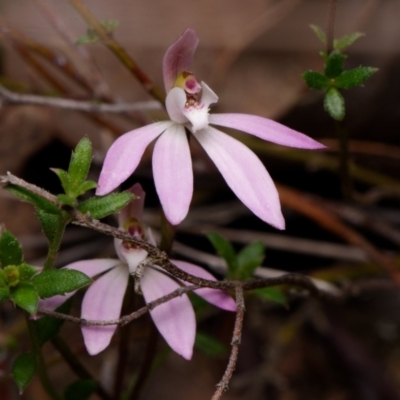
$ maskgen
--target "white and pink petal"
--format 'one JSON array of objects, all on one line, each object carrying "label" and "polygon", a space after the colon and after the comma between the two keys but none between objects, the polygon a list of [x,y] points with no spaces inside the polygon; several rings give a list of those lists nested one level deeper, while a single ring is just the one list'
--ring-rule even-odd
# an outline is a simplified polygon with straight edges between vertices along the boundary
[{"label": "white and pink petal", "polygon": [[114,142],[108,151],[106,155],[96,191],[96,195],[103,195],[107,194],[116,188],[120,184],[126,180],[136,169],[147,146],[157,137],[174,123],[170,121],[164,121],[151,124],[131,131],[123,135]]},{"label": "white and pink petal", "polygon": [[186,133],[183,126],[176,124],[172,124],[164,133],[155,144],[153,155],[153,172],[156,189],[166,217],[172,225],[178,225],[186,216],[188,212],[193,192],[193,178],[192,165],[190,151]]},{"label": "white and pink petal", "polygon": [[242,131],[260,138],[277,144],[296,148],[309,149],[323,149],[325,146],[304,134],[289,128],[275,121],[258,116],[246,114],[234,114],[228,113],[226,114],[211,114],[209,117],[209,123]]},{"label": "white and pink petal", "polygon": [[[171,300],[156,307],[150,311],[151,316],[157,328],[168,344],[174,351],[186,359],[191,359],[192,355],[196,329],[196,324],[195,315],[190,301],[186,295],[182,295]],[[144,275],[141,280],[141,289],[144,297],[147,303],[155,300],[174,291],[180,287],[178,283],[173,280],[163,273],[153,268],[146,268]]]},{"label": "white and pink petal", "polygon": [[[129,278],[129,272],[126,265],[121,264],[102,276],[90,286],[85,295],[82,303],[81,318],[88,320],[97,320],[106,321],[118,319],[120,316],[123,301]],[[82,331],[86,348],[89,354],[95,355],[102,351],[108,346],[118,325],[109,325],[107,326],[82,326]]]},{"label": "white and pink petal", "polygon": [[264,221],[279,229],[284,229],[285,223],[281,210],[279,196],[275,186],[264,166],[257,156],[243,144],[235,139],[214,128],[211,127],[194,133],[195,136],[220,171],[228,185],[240,200],[257,216]]}]

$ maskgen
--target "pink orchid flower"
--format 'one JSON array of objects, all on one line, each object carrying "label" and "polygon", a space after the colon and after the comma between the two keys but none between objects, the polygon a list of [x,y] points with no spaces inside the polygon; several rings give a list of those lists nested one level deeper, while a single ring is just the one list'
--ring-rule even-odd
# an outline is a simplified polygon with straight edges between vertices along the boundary
[{"label": "pink orchid flower", "polygon": [[320,149],[324,146],[307,136],[266,118],[245,114],[209,114],[209,105],[217,102],[218,97],[204,82],[200,82],[190,71],[193,56],[199,41],[194,29],[187,29],[183,34],[166,52],[163,62],[163,71],[165,87],[167,93],[166,106],[171,121],[157,122],[126,133],[115,141],[107,153],[99,180],[96,195],[104,195],[113,190],[135,171],[147,146],[158,137],[153,154],[153,171],[156,189],[167,219],[174,225],[178,224],[187,216],[193,192],[193,178],[192,165],[188,140],[185,127],[191,132],[213,161],[234,193],[254,214],[264,221],[279,229],[284,229],[285,223],[281,211],[278,193],[272,180],[259,158],[243,144],[209,125],[217,125],[239,130],[281,145],[306,149]]},{"label": "pink orchid flower", "polygon": [[[157,299],[172,292],[187,283],[176,281],[163,270],[155,265],[146,266],[142,272],[138,267],[147,257],[147,251],[136,247],[131,243],[115,239],[115,246],[119,259],[99,259],[80,261],[69,264],[65,268],[79,270],[91,278],[102,274],[87,290],[83,299],[81,313],[81,318],[88,320],[114,320],[120,317],[122,305],[130,274],[135,275],[136,281],[140,283],[140,288],[147,303]],[[149,311],[157,328],[171,348],[186,359],[190,359],[192,355],[196,329],[195,315],[189,299],[185,294],[171,300]],[[145,193],[140,184],[136,184],[129,190],[140,197],[122,210],[119,215],[119,226],[133,235],[154,243],[150,229],[146,234],[140,221],[143,212]],[[108,346],[117,327],[115,324],[108,326],[82,326],[84,341],[89,354],[96,355]],[[236,303],[225,291],[204,288],[196,291],[198,295],[219,308],[230,311],[236,311]],[[199,266],[183,261],[171,260],[177,267],[188,273],[205,279],[216,280],[212,275]],[[41,308],[54,310],[75,293],[71,292],[63,296],[56,296],[40,301]]]}]

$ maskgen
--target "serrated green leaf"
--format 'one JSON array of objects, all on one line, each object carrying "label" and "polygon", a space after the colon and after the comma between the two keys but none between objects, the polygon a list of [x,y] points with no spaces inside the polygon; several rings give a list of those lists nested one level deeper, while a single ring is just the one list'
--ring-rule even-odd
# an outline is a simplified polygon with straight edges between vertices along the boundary
[{"label": "serrated green leaf", "polygon": [[11,184],[8,184],[4,187],[18,197],[23,200],[31,203],[35,205],[39,209],[51,214],[59,214],[60,212],[59,208],[54,204],[47,200],[32,192],[27,189]]},{"label": "serrated green leaf", "polygon": [[33,277],[31,281],[35,287],[41,299],[42,298],[48,298],[57,295],[64,295],[65,293],[73,291],[88,285],[91,283],[91,279],[80,271],[67,269],[61,269],[57,270],[50,270],[44,271]]},{"label": "serrated green leaf", "polygon": [[0,238],[0,263],[3,268],[8,265],[20,265],[23,261],[23,255],[22,248],[20,244],[16,238],[8,231],[4,230]]},{"label": "serrated green leaf", "polygon": [[253,274],[255,269],[260,266],[264,258],[265,248],[264,244],[259,241],[250,244],[242,249],[237,256],[238,267],[237,274],[236,278],[240,280],[245,280],[251,278]]},{"label": "serrated green leaf", "polygon": [[207,355],[216,357],[221,356],[227,354],[227,349],[225,345],[224,345],[213,337],[209,335],[202,333],[197,332],[195,339],[195,347]]},{"label": "serrated green leaf", "polygon": [[57,196],[57,202],[61,204],[73,207],[75,206],[77,202],[75,197],[72,197],[68,195],[64,194],[60,194],[58,195]]},{"label": "serrated green leaf", "polygon": [[81,212],[85,214],[89,212],[91,216],[96,219],[100,219],[112,214],[116,213],[126,206],[129,202],[136,198],[134,194],[127,192],[120,193],[113,193],[105,196],[99,197],[93,197],[80,203],[77,209]]},{"label": "serrated green leaf", "polygon": [[347,56],[344,54],[338,51],[335,50],[331,52],[326,60],[325,69],[324,73],[327,78],[335,78],[340,75],[343,71],[344,67],[344,62]]},{"label": "serrated green leaf", "polygon": [[89,180],[82,183],[77,190],[77,196],[79,196],[83,194],[88,191],[97,187],[97,183],[94,181]]},{"label": "serrated green leaf", "polygon": [[340,121],[344,119],[345,113],[345,106],[344,99],[338,89],[331,87],[326,93],[324,99],[324,106],[326,110],[333,119]]},{"label": "serrated green leaf", "polygon": [[64,400],[87,400],[96,389],[97,385],[96,381],[88,379],[83,379],[74,382],[67,387],[64,393]]},{"label": "serrated green leaf", "polygon": [[17,306],[25,310],[31,314],[35,314],[37,311],[38,301],[39,299],[38,292],[32,284],[28,282],[21,282],[19,285],[11,290],[11,298]]},{"label": "serrated green leaf", "polygon": [[19,280],[21,281],[25,281],[30,280],[33,275],[37,273],[37,269],[34,267],[25,263],[23,263],[17,267],[19,272]]},{"label": "serrated green leaf", "polygon": [[227,276],[230,278],[232,274],[234,276],[238,268],[238,265],[234,248],[230,242],[222,236],[216,233],[210,232],[206,234],[206,235],[209,240],[215,249],[218,255],[223,258],[226,262],[228,267],[228,272]]},{"label": "serrated green leaf", "polygon": [[362,84],[375,73],[379,69],[370,67],[360,67],[350,70],[344,72],[335,79],[335,86],[343,89],[347,89],[358,86]]},{"label": "serrated green leaf", "polygon": [[61,223],[60,219],[60,215],[52,214],[47,213],[41,210],[37,209],[36,212],[42,226],[43,232],[50,243],[52,243],[58,236],[59,231]]},{"label": "serrated green leaf", "polygon": [[17,385],[20,391],[20,395],[22,392],[33,378],[36,372],[36,359],[34,353],[23,353],[18,356],[14,362],[12,369],[12,374],[13,378]]},{"label": "serrated green leaf", "polygon": [[0,290],[0,302],[4,300],[8,300],[10,298],[10,294],[9,289],[8,287],[1,287]]},{"label": "serrated green leaf", "polygon": [[318,25],[311,24],[310,27],[311,28],[322,43],[326,44],[326,36],[325,34],[320,27],[316,26]]},{"label": "serrated green leaf", "polygon": [[72,197],[77,197],[76,193],[78,188],[85,182],[91,164],[92,158],[92,146],[90,140],[84,136],[80,141],[72,154],[70,163],[68,171],[69,177],[69,192],[66,193]]},{"label": "serrated green leaf", "polygon": [[256,289],[252,290],[252,292],[264,299],[286,306],[288,305],[288,302],[286,297],[283,292],[279,289],[275,287],[268,287],[264,288]]},{"label": "serrated green leaf", "polygon": [[306,83],[309,87],[314,89],[321,90],[327,89],[330,85],[330,79],[328,78],[324,75],[320,73],[313,71],[308,71],[303,74],[303,78]]},{"label": "serrated green leaf", "polygon": [[69,192],[70,182],[70,181],[68,172],[62,169],[55,168],[51,168],[51,172],[52,171],[57,175],[61,182],[61,184],[66,194],[67,193]]},{"label": "serrated green leaf", "polygon": [[[39,340],[41,347],[45,343],[50,340],[57,335],[60,329],[64,322],[64,320],[45,316],[35,321],[36,328]],[[72,304],[72,298],[70,298],[54,311],[65,314],[69,314]]]},{"label": "serrated green leaf", "polygon": [[352,44],[361,37],[365,36],[364,33],[359,32],[355,32],[338,39],[334,39],[334,49],[338,50],[342,50],[346,47],[350,46]]}]

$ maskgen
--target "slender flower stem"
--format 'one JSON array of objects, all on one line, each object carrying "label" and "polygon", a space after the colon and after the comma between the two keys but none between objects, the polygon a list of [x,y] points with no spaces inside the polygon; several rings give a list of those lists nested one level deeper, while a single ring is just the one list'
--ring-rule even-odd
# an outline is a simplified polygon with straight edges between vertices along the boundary
[{"label": "slender flower stem", "polygon": [[114,39],[110,35],[96,18],[82,2],[81,0],[69,0],[71,4],[85,20],[103,42],[120,60],[141,83],[146,90],[164,105],[165,99],[165,95],[162,90],[155,85],[143,71],[139,68],[137,64],[120,44]]},{"label": "slender flower stem", "polygon": [[176,230],[176,228],[172,225],[170,223],[166,218],[164,212],[162,212],[161,217],[161,238],[160,249],[166,253],[166,254],[170,254],[172,249],[174,239]]},{"label": "slender flower stem", "polygon": [[44,389],[51,399],[56,400],[61,400],[61,396],[57,393],[50,381],[45,364],[42,353],[39,339],[35,323],[35,321],[30,319],[28,315],[26,315],[26,319],[29,333],[32,345],[32,350],[35,356],[36,360],[38,374],[41,382]]},{"label": "slender flower stem", "polygon": [[341,181],[341,186],[343,198],[348,201],[352,201],[352,183],[349,171],[349,161],[348,140],[348,136],[346,128],[342,121],[336,121],[336,126],[337,136],[339,140],[339,173]]},{"label": "slender flower stem", "polygon": [[328,10],[327,27],[327,32],[326,36],[327,40],[326,44],[327,46],[327,53],[329,56],[329,53],[333,50],[334,36],[334,27],[336,8],[338,0],[329,0]]},{"label": "slender flower stem", "polygon": [[[131,331],[132,324],[129,324],[119,331],[118,358],[117,365],[115,369],[114,381],[113,390],[114,398],[119,400],[123,387],[124,379],[126,371],[127,364],[129,359],[129,342]],[[135,301],[134,284],[133,279],[134,278],[130,277],[129,282],[124,301],[122,311],[122,315],[127,314],[133,309],[135,309]]]},{"label": "slender flower stem", "polygon": [[[79,360],[71,350],[65,341],[59,336],[55,336],[51,341],[54,346],[59,352],[62,356],[73,372],[82,379],[86,379],[95,380],[95,379],[82,363]],[[106,400],[111,400],[111,397],[99,383],[98,381],[95,390],[101,399]]]},{"label": "slender flower stem", "polygon": [[135,384],[129,397],[130,400],[134,400],[139,398],[141,390],[143,389],[146,382],[151,372],[154,359],[156,355],[157,346],[157,342],[159,335],[158,331],[153,322],[150,320],[150,332],[147,343],[145,357],[143,361],[139,375]]}]

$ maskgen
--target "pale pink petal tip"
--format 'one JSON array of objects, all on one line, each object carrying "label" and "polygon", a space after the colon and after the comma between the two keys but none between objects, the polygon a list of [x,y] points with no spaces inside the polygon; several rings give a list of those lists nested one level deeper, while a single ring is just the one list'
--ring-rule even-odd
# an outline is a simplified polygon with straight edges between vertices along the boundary
[{"label": "pale pink petal tip", "polygon": [[[151,316],[157,328],[173,351],[179,354],[185,359],[190,360],[192,356],[196,329],[196,324],[195,315],[190,301],[186,295],[184,295],[173,299],[157,307],[150,311]],[[181,286],[163,273],[148,267],[141,281],[141,287],[146,304],[174,291]]]},{"label": "pale pink petal tip", "polygon": [[[210,303],[222,309],[235,312],[237,309],[236,304],[232,297],[222,290],[205,288],[203,289],[198,289],[195,293]],[[186,262],[178,260],[171,260],[177,267],[186,272],[192,275],[205,279],[209,280],[216,281],[216,278],[206,270],[196,265]],[[189,285],[186,281],[184,285]]]},{"label": "pale pink petal tip", "polygon": [[140,183],[136,183],[127,191],[134,194],[136,198],[120,211],[118,215],[118,219],[119,227],[122,227],[126,221],[130,218],[135,218],[139,221],[142,219],[144,207],[145,199],[145,193]]},{"label": "pale pink petal tip", "polygon": [[192,60],[199,41],[199,40],[194,29],[188,28],[185,31],[176,42],[171,45],[166,52],[163,61],[163,73],[165,87],[167,94],[172,87],[177,77],[181,72],[190,71]]}]

